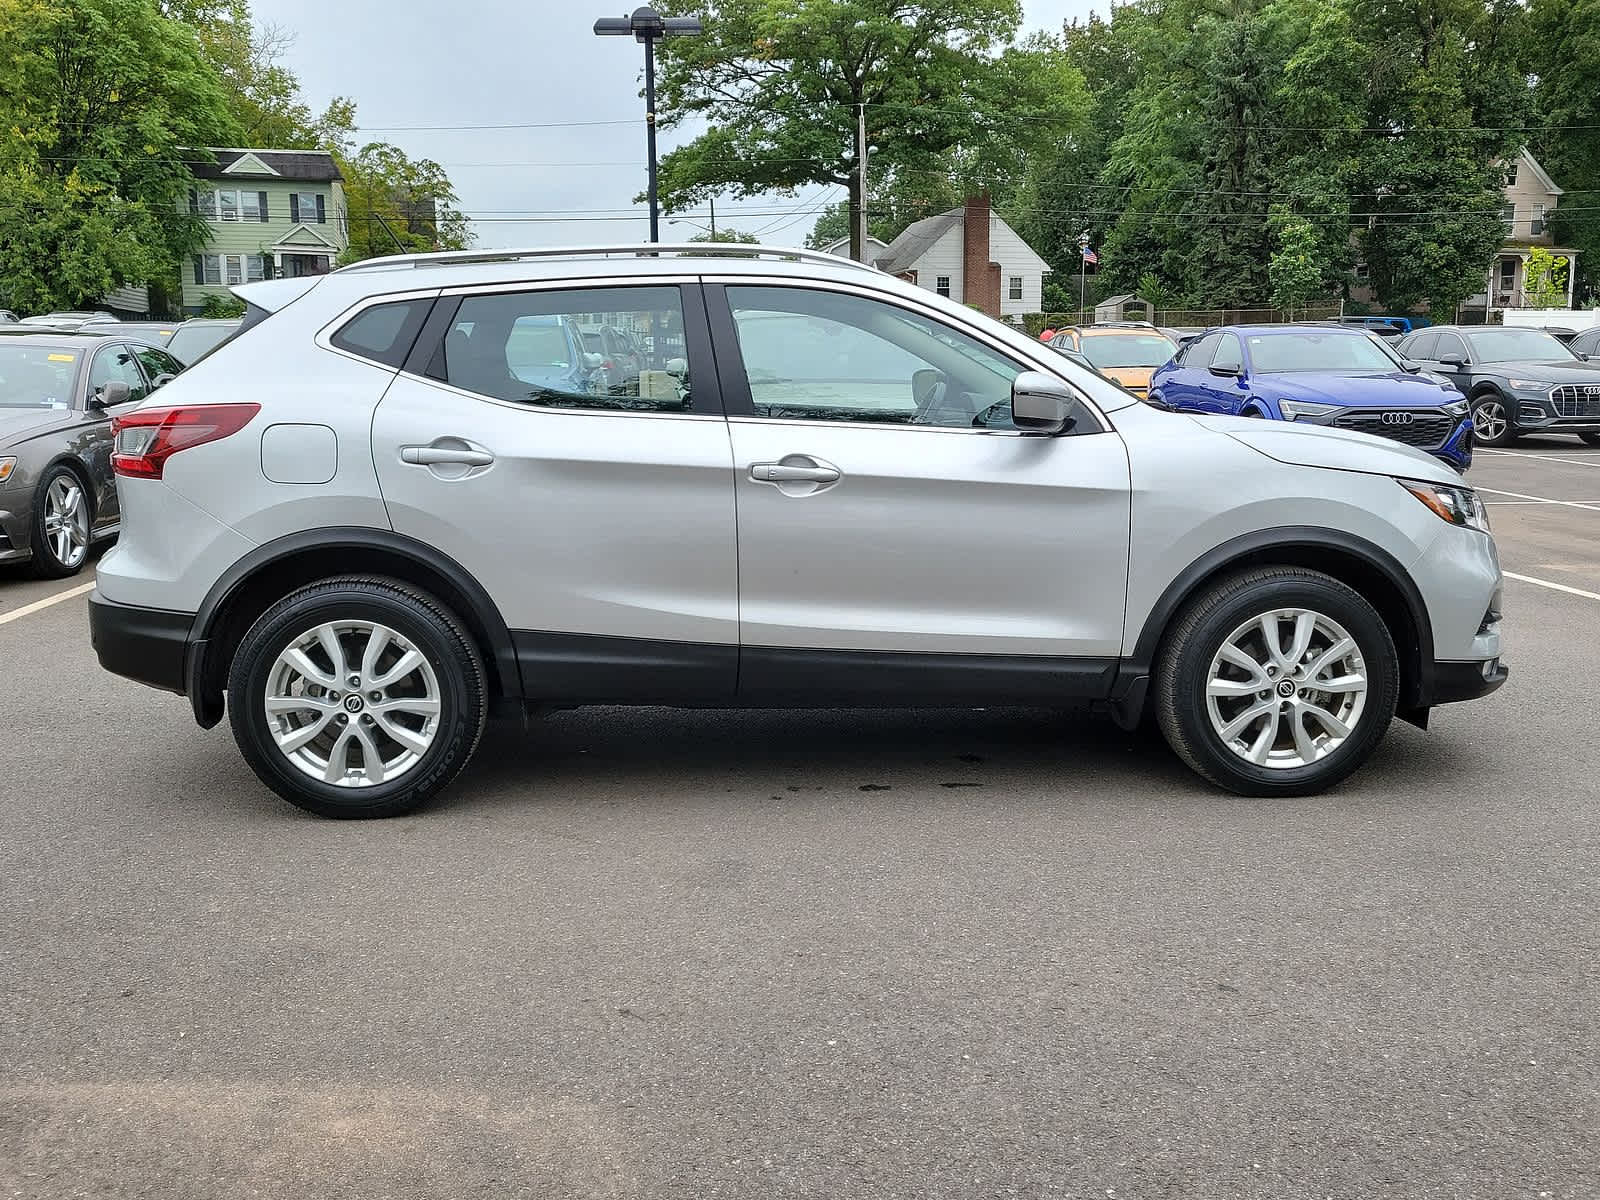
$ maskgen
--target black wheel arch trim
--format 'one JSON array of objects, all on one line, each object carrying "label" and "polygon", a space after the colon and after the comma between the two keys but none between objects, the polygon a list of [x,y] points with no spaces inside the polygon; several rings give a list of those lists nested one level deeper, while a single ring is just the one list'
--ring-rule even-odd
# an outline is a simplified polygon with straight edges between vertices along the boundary
[{"label": "black wheel arch trim", "polygon": [[1434,690],[1434,659],[1431,621],[1420,591],[1399,561],[1377,544],[1344,531],[1312,526],[1286,526],[1250,532],[1223,542],[1194,561],[1169,584],[1146,617],[1133,653],[1122,660],[1116,694],[1143,693],[1162,639],[1182,605],[1210,578],[1232,565],[1274,550],[1333,550],[1353,556],[1381,574],[1401,595],[1417,635],[1415,678],[1402,691],[1401,708],[1425,705]]},{"label": "black wheel arch trim", "polygon": [[[517,655],[508,626],[490,595],[461,564],[433,546],[391,530],[362,527],[331,527],[290,534],[260,545],[234,563],[213,585],[197,610],[189,640],[186,674],[197,721],[208,728],[221,718],[220,704],[208,703],[210,673],[207,658],[219,616],[245,583],[263,571],[305,552],[345,548],[375,550],[408,558],[446,580],[466,602],[470,610],[459,615],[479,627],[489,641],[488,651],[505,698],[521,698],[523,690]],[[359,566],[349,573],[362,574]]]}]

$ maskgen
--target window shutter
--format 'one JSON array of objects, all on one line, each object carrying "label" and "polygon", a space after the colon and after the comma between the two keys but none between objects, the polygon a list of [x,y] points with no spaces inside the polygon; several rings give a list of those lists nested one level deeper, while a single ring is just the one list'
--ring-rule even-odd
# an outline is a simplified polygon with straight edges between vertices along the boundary
[{"label": "window shutter", "polygon": [[301,221],[299,198],[298,193],[290,193],[290,214],[291,222],[297,224]]},{"label": "window shutter", "polygon": [[322,224],[326,222],[325,211],[325,197],[321,194],[317,194],[315,198],[316,200],[316,217],[317,223]]},{"label": "window shutter", "polygon": [[190,189],[188,194],[189,208],[189,212],[193,215],[199,215],[198,195],[194,189]]},{"label": "window shutter", "polygon": [[193,255],[194,281],[196,285],[204,285],[204,268],[203,257],[200,255]]},{"label": "window shutter", "polygon": [[265,191],[258,192],[260,221],[265,224],[269,219],[268,210],[268,193]]}]

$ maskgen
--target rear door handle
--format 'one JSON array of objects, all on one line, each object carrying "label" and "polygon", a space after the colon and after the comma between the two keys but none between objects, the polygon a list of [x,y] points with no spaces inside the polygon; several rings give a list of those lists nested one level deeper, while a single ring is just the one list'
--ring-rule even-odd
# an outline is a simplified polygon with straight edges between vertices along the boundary
[{"label": "rear door handle", "polygon": [[402,446],[401,451],[401,460],[407,463],[427,466],[445,464],[477,467],[488,466],[494,462],[494,456],[488,452],[463,448],[432,446]]},{"label": "rear door handle", "polygon": [[820,465],[805,466],[780,463],[756,463],[750,467],[750,476],[753,481],[773,483],[796,482],[830,483],[837,482],[840,477],[840,471],[836,467]]}]

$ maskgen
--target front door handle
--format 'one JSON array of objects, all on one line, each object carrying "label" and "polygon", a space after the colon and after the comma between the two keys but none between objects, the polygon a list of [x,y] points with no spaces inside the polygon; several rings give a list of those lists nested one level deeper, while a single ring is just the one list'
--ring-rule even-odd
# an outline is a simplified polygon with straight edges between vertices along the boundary
[{"label": "front door handle", "polygon": [[401,451],[401,460],[406,463],[429,466],[442,464],[481,467],[492,465],[495,456],[487,452],[462,447],[434,446],[402,446]]},{"label": "front door handle", "polygon": [[837,482],[840,478],[840,471],[829,464],[800,465],[779,462],[751,464],[750,476],[753,481],[772,483],[807,482],[823,484]]}]

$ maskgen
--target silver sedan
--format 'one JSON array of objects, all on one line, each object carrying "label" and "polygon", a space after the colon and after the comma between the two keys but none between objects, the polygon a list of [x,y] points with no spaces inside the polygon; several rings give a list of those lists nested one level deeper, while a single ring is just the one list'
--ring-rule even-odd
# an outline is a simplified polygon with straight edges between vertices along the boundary
[{"label": "silver sedan", "polygon": [[116,535],[121,520],[111,464],[111,418],[139,402],[183,369],[177,361],[160,348],[105,333],[83,334],[12,326],[0,333],[0,563],[26,562],[38,577],[62,577],[81,570],[93,543]]}]

